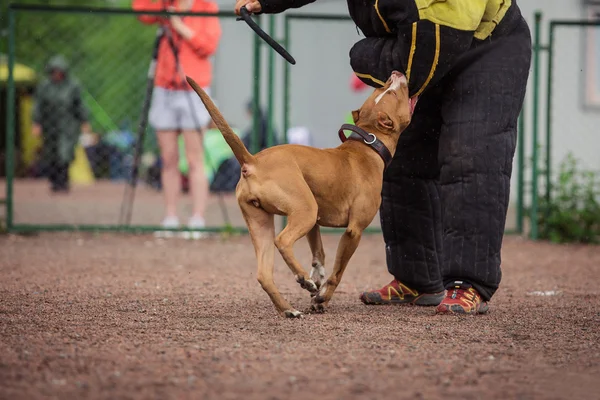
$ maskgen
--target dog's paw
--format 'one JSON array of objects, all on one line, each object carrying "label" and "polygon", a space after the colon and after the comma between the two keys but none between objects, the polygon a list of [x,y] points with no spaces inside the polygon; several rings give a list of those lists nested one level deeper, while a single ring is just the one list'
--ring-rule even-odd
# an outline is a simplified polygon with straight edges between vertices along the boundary
[{"label": "dog's paw", "polygon": [[327,286],[323,286],[320,291],[313,296],[311,300],[311,310],[318,313],[323,313],[327,307],[329,301],[326,297]]},{"label": "dog's paw", "polygon": [[325,307],[323,303],[314,303],[314,301],[311,305],[311,311],[317,313],[324,313],[325,311]]},{"label": "dog's paw", "polygon": [[311,274],[310,272],[310,277],[315,283],[318,289],[321,287],[325,280],[325,268],[318,262],[314,262],[312,265]]},{"label": "dog's paw", "polygon": [[285,310],[284,313],[285,317],[288,318],[301,318],[303,317],[303,313],[297,310],[291,309],[289,310]]},{"label": "dog's paw", "polygon": [[314,304],[318,304],[327,303],[329,299],[327,297],[328,288],[328,284],[326,282],[320,289],[312,298],[312,303]]},{"label": "dog's paw", "polygon": [[306,279],[303,277],[298,275],[297,277],[296,275],[296,280],[300,285],[303,289],[307,290],[312,293],[316,293],[319,289],[315,283],[312,279]]}]

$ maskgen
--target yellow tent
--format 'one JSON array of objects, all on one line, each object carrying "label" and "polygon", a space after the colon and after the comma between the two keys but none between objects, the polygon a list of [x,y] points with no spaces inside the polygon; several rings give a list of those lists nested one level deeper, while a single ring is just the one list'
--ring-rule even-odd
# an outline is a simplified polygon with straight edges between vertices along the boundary
[{"label": "yellow tent", "polygon": [[[34,137],[31,133],[31,115],[33,103],[32,97],[26,93],[18,93],[17,105],[19,112],[18,131],[20,135],[21,145],[21,159],[25,166],[29,166],[35,161],[36,151],[42,143],[41,138]],[[69,168],[69,176],[72,183],[87,184],[94,182],[94,176],[88,159],[82,146],[78,145],[75,151],[75,159]],[[32,88],[38,79],[35,70],[22,64],[15,63],[13,70],[13,78],[17,87],[25,87]],[[7,57],[0,55],[0,85],[5,84],[8,80],[8,62]]]},{"label": "yellow tent", "polygon": [[[36,82],[37,76],[36,72],[32,69],[22,64],[15,63],[13,71],[13,76],[15,83],[19,85],[28,84],[32,85]],[[0,57],[0,82],[8,82],[8,63],[6,57]]]},{"label": "yellow tent", "polygon": [[[19,63],[15,63],[13,70],[13,76],[15,84],[17,87],[16,100],[17,114],[20,118],[17,122],[17,132],[20,136],[21,150],[21,160],[27,166],[31,165],[35,158],[35,149],[39,147],[41,143],[41,139],[35,138],[30,134],[31,130],[31,119],[32,99],[27,89],[32,89],[36,83],[37,79],[37,75],[34,69]],[[0,55],[0,86],[6,86],[8,81],[8,60],[6,56]],[[3,116],[6,109],[2,109],[0,112]],[[0,129],[4,130],[4,125]]]}]

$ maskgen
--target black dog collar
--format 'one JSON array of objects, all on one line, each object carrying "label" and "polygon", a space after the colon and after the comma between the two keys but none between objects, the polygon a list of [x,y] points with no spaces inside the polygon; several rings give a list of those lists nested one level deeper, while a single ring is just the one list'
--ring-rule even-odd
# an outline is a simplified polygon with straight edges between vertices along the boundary
[{"label": "black dog collar", "polygon": [[[343,142],[350,140],[362,141],[378,153],[378,155],[383,159],[386,169],[392,161],[392,155],[385,145],[373,134],[369,133],[355,125],[347,124],[343,124],[338,133],[340,140]],[[353,132],[350,136],[346,137],[344,133],[345,130],[349,130]]]}]

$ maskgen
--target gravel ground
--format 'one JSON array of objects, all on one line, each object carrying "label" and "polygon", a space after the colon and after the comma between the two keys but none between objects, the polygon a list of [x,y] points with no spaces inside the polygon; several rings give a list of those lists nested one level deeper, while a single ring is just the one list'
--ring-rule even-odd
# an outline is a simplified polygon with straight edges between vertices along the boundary
[{"label": "gravel ground", "polygon": [[[599,398],[600,388],[600,246],[556,246],[507,236],[503,252],[504,279],[487,315],[474,317],[436,316],[431,308],[392,306],[366,307],[358,301],[359,292],[388,282],[381,235],[365,236],[327,312],[291,321],[278,316],[256,280],[254,252],[248,236],[191,241],[110,234],[42,234],[38,236],[0,236],[0,399],[187,399],[305,399],[395,398],[538,399]],[[300,310],[309,309],[310,296],[298,286],[277,254],[275,279],[282,293]],[[323,239],[329,262],[333,258],[338,236],[325,235]],[[309,247],[304,240],[296,245],[297,254],[309,267]]]}]

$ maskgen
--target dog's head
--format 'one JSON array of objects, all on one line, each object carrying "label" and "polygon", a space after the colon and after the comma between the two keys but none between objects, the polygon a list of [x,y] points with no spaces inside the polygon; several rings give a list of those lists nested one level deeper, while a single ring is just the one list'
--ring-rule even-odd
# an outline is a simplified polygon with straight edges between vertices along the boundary
[{"label": "dog's head", "polygon": [[394,70],[385,85],[381,88],[375,89],[371,95],[365,102],[361,108],[352,112],[354,123],[370,132],[394,135],[399,135],[409,125],[418,98],[409,99],[407,80],[404,74]]}]

